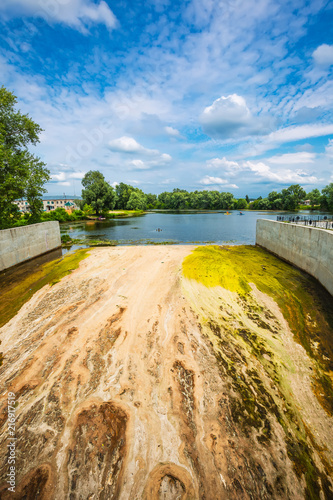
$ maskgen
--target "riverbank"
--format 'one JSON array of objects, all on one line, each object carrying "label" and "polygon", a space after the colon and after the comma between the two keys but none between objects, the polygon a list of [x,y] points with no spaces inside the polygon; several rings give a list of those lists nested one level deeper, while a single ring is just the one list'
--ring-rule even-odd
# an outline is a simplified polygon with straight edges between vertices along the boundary
[{"label": "riverbank", "polygon": [[[0,371],[1,386],[16,394],[17,499],[28,492],[43,499],[61,499],[73,495],[87,498],[98,490],[103,497],[122,499],[191,498],[223,499],[256,498],[319,498],[320,490],[330,494],[333,458],[333,425],[328,381],[319,377],[331,377],[333,325],[328,306],[331,297],[308,276],[255,247],[198,247],[180,245],[96,248],[69,274],[53,285],[41,288],[0,331],[4,361]],[[0,496],[10,498],[6,485],[7,392],[1,398]],[[299,325],[304,326],[309,345],[304,347]]]}]

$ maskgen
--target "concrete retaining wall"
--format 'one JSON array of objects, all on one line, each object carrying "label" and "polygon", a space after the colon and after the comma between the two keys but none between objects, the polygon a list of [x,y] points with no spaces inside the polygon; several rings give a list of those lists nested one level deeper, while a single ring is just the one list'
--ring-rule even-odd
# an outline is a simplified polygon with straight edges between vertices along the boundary
[{"label": "concrete retaining wall", "polygon": [[57,248],[61,246],[60,228],[58,221],[50,221],[42,223],[3,230],[0,231],[0,271],[6,269],[22,262],[38,256]]},{"label": "concrete retaining wall", "polygon": [[256,244],[266,249],[303,270],[314,277],[333,295],[333,231],[294,224],[262,219],[258,219],[256,225]]}]

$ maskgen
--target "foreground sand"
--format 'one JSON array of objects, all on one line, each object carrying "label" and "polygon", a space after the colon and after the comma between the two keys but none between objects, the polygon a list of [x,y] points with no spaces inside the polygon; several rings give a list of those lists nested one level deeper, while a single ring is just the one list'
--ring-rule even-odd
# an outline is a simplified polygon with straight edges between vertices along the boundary
[{"label": "foreground sand", "polygon": [[[273,415],[269,420],[270,442],[254,440],[255,436],[238,428],[232,403],[234,393],[227,379],[223,377],[213,350],[213,341],[204,330],[218,311],[224,310],[231,323],[247,322],[247,326],[258,330],[258,322],[252,324],[237,296],[218,287],[209,291],[201,284],[183,279],[181,271],[182,260],[195,248],[188,246],[163,246],[159,247],[122,247],[94,249],[78,269],[55,285],[42,288],[0,332],[5,360],[0,372],[2,392],[1,405],[0,498],[53,499],[190,499],[305,498],[306,480],[296,470],[281,428]],[[265,321],[274,332],[280,331],[287,366],[292,368],[288,390],[295,395],[295,401],[317,442],[312,450],[318,471],[324,472],[324,464],[333,464],[333,422],[318,403],[311,389],[311,362],[301,347],[293,341],[293,337],[276,304],[255,289],[252,298],[270,312]],[[16,431],[16,494],[9,493],[5,482],[8,470],[6,444],[8,438],[6,409],[8,391],[14,392],[18,401]],[[243,371],[246,378],[245,364],[257,370],[264,384],[265,375],[255,361],[244,361]]]}]

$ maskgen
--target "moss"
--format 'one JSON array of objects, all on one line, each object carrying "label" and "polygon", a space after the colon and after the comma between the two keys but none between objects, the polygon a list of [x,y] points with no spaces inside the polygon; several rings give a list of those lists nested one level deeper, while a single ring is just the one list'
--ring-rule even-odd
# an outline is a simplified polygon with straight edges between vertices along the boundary
[{"label": "moss", "polygon": [[2,299],[0,303],[0,326],[6,324],[11,318],[15,316],[24,303],[28,301],[34,293],[47,284],[53,285],[61,280],[65,276],[78,267],[81,260],[87,257],[88,249],[81,249],[74,253],[68,254],[64,257],[47,263],[43,265],[36,271],[29,274],[23,279],[19,283],[15,283],[2,291]]}]

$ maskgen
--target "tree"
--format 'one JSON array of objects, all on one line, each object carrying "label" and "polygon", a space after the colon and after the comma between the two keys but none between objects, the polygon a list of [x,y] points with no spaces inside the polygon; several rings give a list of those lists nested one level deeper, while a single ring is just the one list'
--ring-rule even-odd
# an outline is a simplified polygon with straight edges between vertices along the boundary
[{"label": "tree", "polygon": [[237,200],[237,204],[236,207],[238,210],[245,209],[247,208],[248,204],[246,200],[247,199],[241,199],[241,198]]},{"label": "tree", "polygon": [[116,204],[116,208],[119,209],[126,209],[127,204],[129,200],[131,194],[134,190],[135,188],[122,182],[116,186],[117,201]]},{"label": "tree", "polygon": [[282,196],[281,196],[283,204],[283,209],[290,210],[294,210],[298,208],[300,201],[305,199],[306,195],[306,193],[303,188],[299,185],[292,185],[287,188],[288,189],[283,189],[282,192]]},{"label": "tree", "polygon": [[46,191],[43,186],[50,178],[50,173],[41,160],[29,152],[28,147],[39,143],[39,135],[42,130],[40,126],[31,120],[29,116],[14,109],[18,99],[13,94],[2,86],[0,90],[0,228],[8,227],[21,217],[14,200],[21,198],[28,198],[31,214],[31,222],[37,221],[42,210],[41,196]]},{"label": "tree", "polygon": [[144,210],[146,207],[147,202],[146,197],[142,192],[137,191],[133,191],[130,196],[126,206],[127,211],[128,210]]},{"label": "tree", "polygon": [[323,209],[333,210],[333,183],[328,184],[330,185],[324,186],[326,187],[322,189],[322,195],[321,205]]},{"label": "tree", "polygon": [[104,176],[101,172],[97,171],[88,171],[82,180],[82,184],[85,189],[82,190],[82,197],[84,204],[91,205],[95,211],[98,216],[103,212],[108,210],[112,210],[115,206],[116,202],[116,194],[112,186],[105,180]]},{"label": "tree", "polygon": [[146,195],[147,203],[147,207],[148,209],[152,209],[156,208],[157,202],[157,195],[149,193],[147,194]]},{"label": "tree", "polygon": [[308,199],[309,199],[311,204],[311,208],[312,208],[316,205],[318,205],[320,204],[321,194],[319,190],[317,189],[313,189],[312,191],[307,194]]}]

